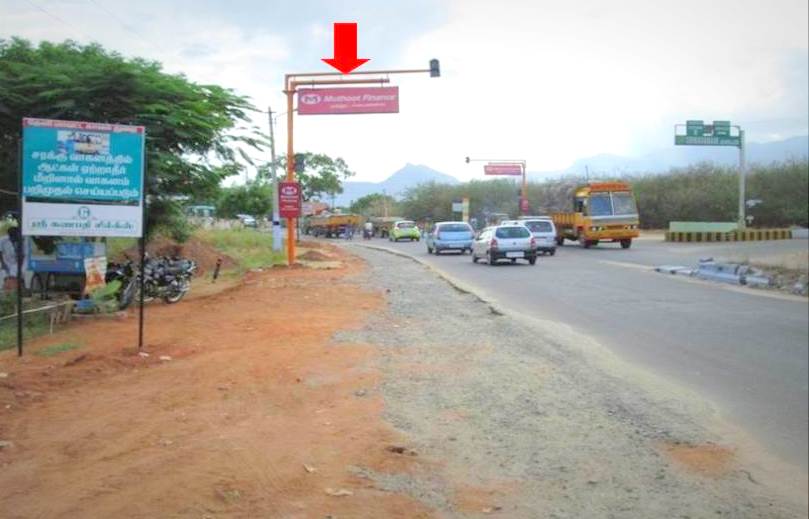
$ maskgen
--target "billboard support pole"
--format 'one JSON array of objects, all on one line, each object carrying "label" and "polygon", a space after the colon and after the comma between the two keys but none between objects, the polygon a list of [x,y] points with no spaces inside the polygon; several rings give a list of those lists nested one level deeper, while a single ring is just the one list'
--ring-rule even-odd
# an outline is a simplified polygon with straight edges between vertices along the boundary
[{"label": "billboard support pole", "polygon": [[[295,180],[295,166],[293,136],[293,118],[295,86],[294,82],[290,83],[288,75],[286,79],[285,91],[287,98],[287,153],[286,162],[287,172],[286,179],[291,182]],[[295,261],[296,236],[295,235],[295,218],[287,218],[287,265],[292,266]]]},{"label": "billboard support pole", "polygon": [[22,138],[18,142],[18,194],[17,198],[18,206],[18,243],[14,244],[17,264],[17,293],[16,297],[17,301],[17,345],[18,357],[22,357],[23,351],[23,304],[22,291],[24,287],[23,270],[23,265],[24,239],[22,231],[22,214],[23,206],[22,199],[23,195],[22,180],[22,168],[23,154]]},{"label": "billboard support pole", "polygon": [[[336,72],[318,73],[294,73],[285,75],[284,92],[287,98],[287,181],[295,181],[293,138],[293,122],[294,96],[298,85],[323,85],[327,84],[336,85],[372,83],[382,84],[390,82],[388,77],[381,77],[370,79],[346,79],[347,74]],[[429,73],[431,77],[440,77],[440,69],[438,60],[433,58],[430,62],[430,68],[424,69],[404,69],[351,72],[351,76],[362,75],[388,76],[395,74],[422,73]],[[294,263],[295,255],[295,218],[287,218],[287,248],[288,262],[290,266]],[[330,77],[336,79],[311,79],[305,80],[300,78],[314,78]]]},{"label": "billboard support pole", "polygon": [[526,162],[524,161],[521,163],[522,167],[522,185],[521,190],[520,211],[519,211],[521,215],[526,216],[526,212],[524,210],[523,206],[524,202],[527,206],[527,190],[526,167]]},{"label": "billboard support pole", "polygon": [[739,132],[740,139],[739,150],[739,191],[738,214],[738,223],[740,230],[746,229],[746,216],[745,212],[746,208],[745,194],[746,190],[746,164],[745,135],[744,130],[740,129]]},{"label": "billboard support pole", "polygon": [[140,267],[139,292],[139,320],[138,343],[138,350],[141,351],[143,347],[144,325],[144,303],[145,281],[145,269],[147,222],[147,212],[146,208],[147,200],[146,190],[147,186],[146,178],[147,174],[146,167],[146,157],[144,152],[143,167],[142,194],[142,228],[140,242]]}]

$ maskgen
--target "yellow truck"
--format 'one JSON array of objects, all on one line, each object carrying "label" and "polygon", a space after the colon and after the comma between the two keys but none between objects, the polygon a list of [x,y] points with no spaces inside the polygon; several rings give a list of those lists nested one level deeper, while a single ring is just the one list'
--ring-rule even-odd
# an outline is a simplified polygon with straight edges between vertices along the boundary
[{"label": "yellow truck", "polygon": [[631,246],[632,240],[639,236],[639,217],[631,185],[625,182],[591,182],[576,189],[573,198],[573,211],[552,214],[557,236],[556,240],[558,245],[563,245],[565,239],[579,241],[585,249],[604,241],[619,242],[622,248],[627,249]]},{"label": "yellow truck", "polygon": [[306,222],[304,232],[315,237],[324,236],[328,238],[336,237],[345,232],[348,227],[352,227],[355,234],[361,232],[361,227],[364,222],[362,216],[351,214],[334,214],[330,215],[310,216]]}]

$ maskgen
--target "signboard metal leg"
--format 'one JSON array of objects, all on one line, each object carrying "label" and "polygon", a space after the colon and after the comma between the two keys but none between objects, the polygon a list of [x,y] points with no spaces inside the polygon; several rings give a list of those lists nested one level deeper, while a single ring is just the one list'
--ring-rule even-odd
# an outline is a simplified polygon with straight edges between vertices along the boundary
[{"label": "signboard metal leg", "polygon": [[18,142],[18,156],[19,160],[18,165],[18,228],[20,232],[18,234],[18,243],[14,244],[16,248],[17,272],[17,342],[18,357],[21,357],[23,352],[23,307],[22,292],[24,285],[24,281],[22,269],[23,265],[23,246],[24,236],[22,232],[23,227],[22,220],[23,200],[22,173],[23,149],[21,138]]},{"label": "signboard metal leg", "polygon": [[139,333],[138,346],[139,352],[143,347],[144,317],[144,299],[145,277],[145,255],[146,257],[145,248],[145,231],[144,236],[140,238],[140,268],[139,291]]}]

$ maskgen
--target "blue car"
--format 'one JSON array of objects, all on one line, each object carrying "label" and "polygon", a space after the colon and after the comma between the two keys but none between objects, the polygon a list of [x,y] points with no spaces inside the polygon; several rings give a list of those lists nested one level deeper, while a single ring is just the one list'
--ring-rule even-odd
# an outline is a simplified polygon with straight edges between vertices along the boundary
[{"label": "blue car", "polygon": [[458,251],[463,254],[467,251],[471,252],[474,239],[474,232],[472,228],[468,223],[462,222],[437,222],[431,232],[426,235],[426,243],[428,254],[438,254],[443,251],[452,250]]}]

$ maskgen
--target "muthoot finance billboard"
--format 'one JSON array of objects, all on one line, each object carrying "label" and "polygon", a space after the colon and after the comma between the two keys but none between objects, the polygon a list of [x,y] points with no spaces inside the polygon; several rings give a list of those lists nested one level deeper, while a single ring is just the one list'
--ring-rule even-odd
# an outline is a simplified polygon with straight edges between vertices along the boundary
[{"label": "muthoot finance billboard", "polygon": [[143,229],[143,213],[144,127],[138,126],[25,118],[23,124],[22,193],[23,197],[22,230],[25,235],[141,237]]}]

